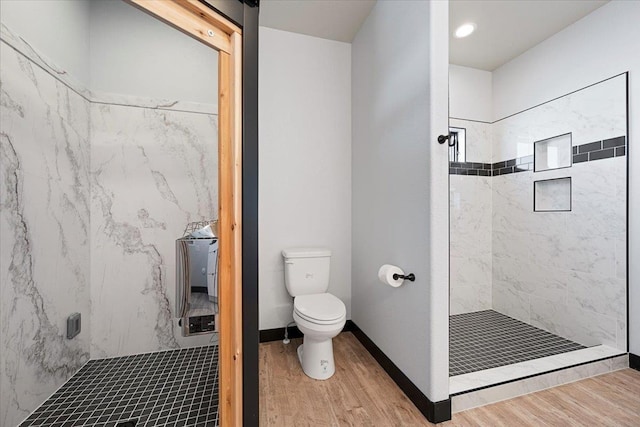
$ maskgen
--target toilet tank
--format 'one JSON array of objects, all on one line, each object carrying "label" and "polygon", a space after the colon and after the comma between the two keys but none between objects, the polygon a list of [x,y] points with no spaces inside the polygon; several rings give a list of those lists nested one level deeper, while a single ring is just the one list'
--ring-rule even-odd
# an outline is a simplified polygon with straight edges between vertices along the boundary
[{"label": "toilet tank", "polygon": [[327,291],[329,284],[330,263],[331,251],[327,249],[319,248],[293,248],[282,250],[284,261],[285,285],[290,295],[294,297],[301,295],[323,293]]}]

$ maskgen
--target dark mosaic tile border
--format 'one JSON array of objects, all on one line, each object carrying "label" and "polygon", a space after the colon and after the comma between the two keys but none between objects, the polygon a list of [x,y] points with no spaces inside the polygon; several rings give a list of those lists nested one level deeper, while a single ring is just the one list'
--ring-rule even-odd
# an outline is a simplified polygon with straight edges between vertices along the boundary
[{"label": "dark mosaic tile border", "polygon": [[[495,176],[528,171],[533,171],[533,155],[521,157],[493,163],[459,162],[450,162],[449,175]],[[626,136],[618,137],[575,146],[573,146],[573,164],[590,161],[622,156],[626,156]]]},{"label": "dark mosaic tile border", "polygon": [[578,163],[622,156],[626,156],[626,140],[625,136],[613,138],[585,144],[573,147],[573,164]]},{"label": "dark mosaic tile border", "polygon": [[526,156],[508,160],[507,161],[497,162],[493,164],[492,172],[492,176],[502,175],[533,170],[533,155],[528,155],[530,156]]},{"label": "dark mosaic tile border", "polygon": [[461,162],[460,162],[450,162],[450,168],[449,170],[450,174],[464,175],[487,176],[491,176],[492,168],[492,164],[488,163]]}]

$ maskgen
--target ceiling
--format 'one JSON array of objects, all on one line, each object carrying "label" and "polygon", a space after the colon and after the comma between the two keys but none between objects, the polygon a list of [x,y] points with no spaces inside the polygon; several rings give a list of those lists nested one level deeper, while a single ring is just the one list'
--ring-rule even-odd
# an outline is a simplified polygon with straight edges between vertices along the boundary
[{"label": "ceiling", "polygon": [[[484,70],[492,71],[597,9],[610,0],[450,0],[449,24],[450,28],[450,63]],[[262,0],[260,10],[260,25],[281,30],[350,43],[375,4],[376,0]],[[461,39],[453,38],[453,33],[460,24],[470,21],[477,25],[477,29],[471,36]]]},{"label": "ceiling", "polygon": [[260,4],[260,25],[272,28],[350,43],[375,4],[375,0],[262,0]]},{"label": "ceiling", "polygon": [[[449,20],[450,32],[450,63],[484,70],[492,71],[600,7],[609,1],[598,0],[451,0]],[[458,26],[466,22],[474,22],[477,26],[476,31],[466,38],[458,39],[452,35]]]}]

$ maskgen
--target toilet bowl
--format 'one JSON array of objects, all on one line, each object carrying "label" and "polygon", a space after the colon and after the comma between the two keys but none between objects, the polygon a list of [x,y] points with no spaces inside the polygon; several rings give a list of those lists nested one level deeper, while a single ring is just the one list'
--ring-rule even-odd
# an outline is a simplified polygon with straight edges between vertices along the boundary
[{"label": "toilet bowl", "polygon": [[328,249],[306,248],[295,248],[282,251],[285,267],[285,282],[287,290],[294,299],[293,318],[300,331],[304,334],[303,343],[297,350],[299,360],[305,374],[313,379],[324,380],[330,378],[335,372],[332,339],[341,332],[346,322],[346,307],[342,301],[327,291],[329,285],[330,259],[331,253]]},{"label": "toilet bowl", "polygon": [[335,372],[335,365],[333,353],[332,339],[341,332],[346,322],[346,309],[343,302],[336,297],[329,293],[305,295],[295,298],[293,317],[298,329],[304,334],[303,344],[298,347],[297,352],[300,363],[305,374],[313,379],[324,380],[330,378]]}]

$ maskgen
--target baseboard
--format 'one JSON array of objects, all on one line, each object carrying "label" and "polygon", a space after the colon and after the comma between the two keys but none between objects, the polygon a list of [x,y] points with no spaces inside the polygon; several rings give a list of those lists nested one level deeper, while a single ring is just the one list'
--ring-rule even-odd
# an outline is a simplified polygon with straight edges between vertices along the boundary
[{"label": "baseboard", "polygon": [[[259,339],[260,343],[276,341],[280,341],[284,339],[285,328],[284,327],[278,328],[262,330],[259,331]],[[301,338],[303,335],[295,325],[288,328],[288,335],[290,339],[297,338]]]},{"label": "baseboard", "polygon": [[633,369],[638,370],[640,371],[640,356],[636,355],[632,353],[629,353],[629,367]]},{"label": "baseboard", "polygon": [[451,419],[451,399],[437,402],[433,402],[416,387],[413,383],[382,351],[357,325],[352,322],[353,327],[352,332],[356,337],[389,375],[392,379],[428,420],[433,423],[440,423]]},{"label": "baseboard", "polygon": [[[267,329],[259,331],[259,339],[260,343],[266,342],[279,341],[283,340],[284,336],[285,328],[283,327],[281,328]],[[303,335],[295,325],[288,328],[288,335],[290,339],[299,338],[303,337]],[[343,329],[343,332],[350,332],[354,330],[354,325],[351,320],[347,320]]]}]

